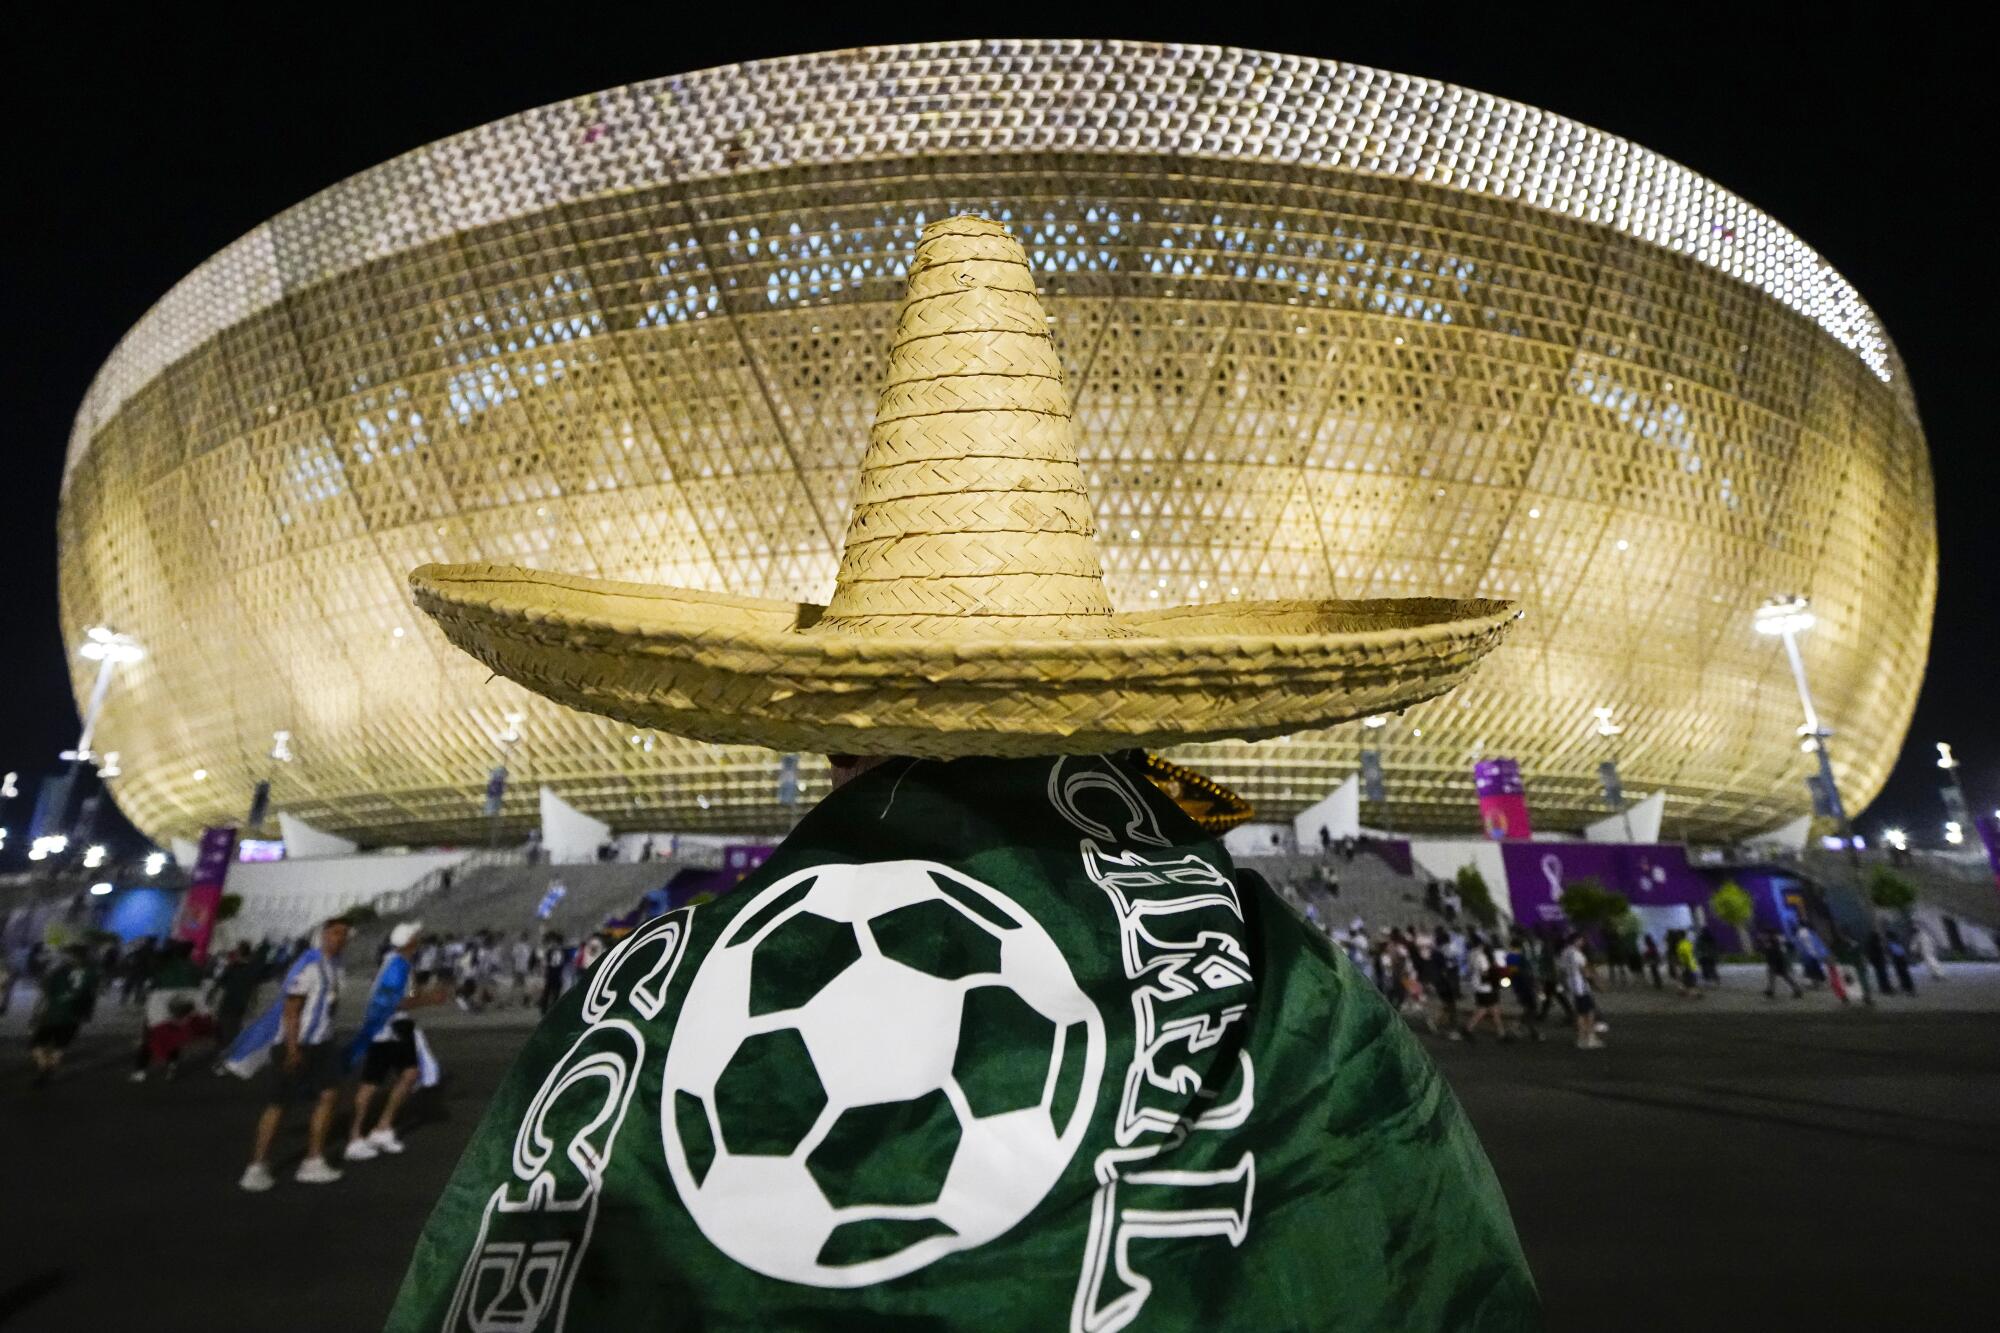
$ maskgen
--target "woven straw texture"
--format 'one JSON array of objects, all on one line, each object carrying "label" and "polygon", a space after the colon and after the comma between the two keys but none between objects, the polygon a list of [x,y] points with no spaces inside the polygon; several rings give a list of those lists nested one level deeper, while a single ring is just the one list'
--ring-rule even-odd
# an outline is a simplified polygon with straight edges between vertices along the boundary
[{"label": "woven straw texture", "polygon": [[454,642],[500,673],[566,705],[702,740],[854,754],[1027,755],[1230,738],[1258,739],[1402,708],[1450,689],[1500,638],[1517,613],[1496,600],[1230,603],[1117,615],[1106,592],[1059,362],[1022,248],[998,223],[964,215],[930,225],[916,252],[850,520],[834,595],[826,608],[570,577],[492,565],[426,566],[411,575],[418,603]]}]

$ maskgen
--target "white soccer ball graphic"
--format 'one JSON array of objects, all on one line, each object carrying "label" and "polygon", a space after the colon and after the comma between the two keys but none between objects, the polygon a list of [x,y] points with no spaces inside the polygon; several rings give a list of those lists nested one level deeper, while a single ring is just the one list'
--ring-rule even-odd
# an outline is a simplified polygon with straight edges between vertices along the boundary
[{"label": "white soccer ball graphic", "polygon": [[997,1237],[1025,1217],[1057,1181],[1079,1145],[1095,1102],[1105,1057],[1102,1021],[1052,939],[1033,918],[996,890],[936,863],[905,861],[819,867],[789,875],[756,895],[704,959],[680,1010],[666,1060],[661,1121],[666,1157],[680,1197],[705,1236],[732,1259],[770,1277],[825,1287],[855,1287],[888,1280]]}]

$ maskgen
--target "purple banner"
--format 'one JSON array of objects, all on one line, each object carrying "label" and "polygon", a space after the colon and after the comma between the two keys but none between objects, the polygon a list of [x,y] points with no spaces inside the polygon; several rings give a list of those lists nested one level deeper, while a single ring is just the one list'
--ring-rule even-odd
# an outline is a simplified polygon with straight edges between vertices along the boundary
[{"label": "purple banner", "polygon": [[1986,851],[1989,866],[1995,878],[1996,887],[2000,887],[2000,814],[1984,813],[1973,816],[1973,823]]},{"label": "purple banner", "polygon": [[728,874],[731,886],[764,864],[776,849],[774,844],[733,844],[725,846],[722,869]]},{"label": "purple banner", "polygon": [[1625,895],[1634,908],[1705,905],[1713,891],[1708,879],[1691,867],[1681,845],[1556,842],[1512,842],[1501,847],[1509,897],[1516,922],[1530,926],[1564,920],[1559,904],[1563,888],[1587,877],[1597,880],[1607,889]]},{"label": "purple banner", "polygon": [[1483,823],[1489,836],[1496,839],[1517,839],[1530,837],[1532,831],[1524,785],[1517,761],[1506,757],[1476,761],[1473,772],[1475,788]]},{"label": "purple banner", "polygon": [[196,963],[205,962],[215,923],[215,918],[236,845],[238,829],[226,826],[206,828],[203,833],[189,883],[172,927],[172,938],[193,942]]},{"label": "purple banner", "polygon": [[1480,797],[1514,795],[1523,795],[1525,789],[1517,761],[1505,757],[1477,761],[1474,766],[1475,791]]}]

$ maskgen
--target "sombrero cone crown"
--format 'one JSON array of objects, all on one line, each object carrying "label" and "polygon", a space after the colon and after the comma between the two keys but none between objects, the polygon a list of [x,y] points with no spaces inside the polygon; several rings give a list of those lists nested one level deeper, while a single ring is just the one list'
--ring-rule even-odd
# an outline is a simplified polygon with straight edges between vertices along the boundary
[{"label": "sombrero cone crown", "polygon": [[1267,737],[1404,707],[1447,690],[1496,644],[1515,614],[1507,603],[1481,599],[1238,602],[1116,613],[1107,594],[1059,362],[1022,248],[997,223],[958,216],[927,227],[916,251],[829,605],[820,607],[692,589],[662,588],[484,564],[422,567],[411,575],[417,602],[454,642],[496,671],[566,705],[698,739],[794,750],[935,757],[1077,753],[1215,739]]},{"label": "sombrero cone crown", "polygon": [[1024,251],[1002,226],[982,218],[961,215],[927,227],[915,252],[868,448],[865,452],[833,598],[817,628],[821,632],[908,634],[979,633],[978,620],[1012,636],[1082,637],[1116,634],[1094,536],[1091,506],[1077,458],[1062,370]]}]

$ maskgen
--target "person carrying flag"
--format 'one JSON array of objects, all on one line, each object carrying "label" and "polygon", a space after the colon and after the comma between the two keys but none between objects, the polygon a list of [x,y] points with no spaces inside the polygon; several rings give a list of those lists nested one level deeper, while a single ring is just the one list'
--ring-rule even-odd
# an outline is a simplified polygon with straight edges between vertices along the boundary
[{"label": "person carrying flag", "polygon": [[293,960],[282,984],[279,999],[240,1035],[225,1059],[225,1068],[247,1080],[267,1065],[271,1066],[270,1095],[256,1126],[251,1160],[238,1183],[244,1191],[267,1191],[276,1183],[269,1162],[285,1108],[298,1102],[310,1105],[307,1154],[294,1174],[299,1183],[322,1184],[339,1180],[341,1173],[325,1161],[325,1145],[336,1097],[339,1069],[332,1039],[341,979],[339,960],[351,931],[346,919],[335,916],[322,925],[317,946],[306,948]]},{"label": "person carrying flag", "polygon": [[[361,1077],[355,1089],[349,1138],[342,1156],[348,1161],[369,1161],[383,1154],[402,1154],[404,1145],[394,1130],[395,1118],[416,1086],[435,1087],[442,1074],[423,1034],[408,1010],[440,1002],[443,993],[435,989],[412,994],[413,961],[421,946],[421,922],[411,921],[395,925],[388,938],[390,950],[381,963],[361,1025],[345,1049],[344,1068],[361,1067]],[[390,1089],[375,1129],[364,1132],[372,1103],[386,1082]]]},{"label": "person carrying flag", "polygon": [[[1492,600],[1230,602],[1113,612],[1058,357],[1024,249],[996,222],[964,216],[931,221],[907,259],[908,287],[858,480],[831,601],[825,607],[480,565],[416,570],[415,602],[485,666],[561,703],[699,740],[829,756],[833,791],[726,897],[642,922],[556,999],[494,1097],[423,1232],[388,1322],[391,1330],[776,1329],[1523,1329],[1541,1326],[1538,1298],[1497,1183],[1452,1093],[1380,992],[1149,777],[1144,747],[1286,734],[1394,711],[1450,690],[1500,639],[1516,612]],[[1189,494],[1188,522],[1221,523],[1223,498]]]},{"label": "person carrying flag", "polygon": [[98,973],[89,960],[88,952],[82,944],[70,944],[63,948],[39,979],[40,994],[30,1018],[30,1049],[36,1087],[49,1083],[62,1063],[64,1053],[82,1027],[93,1016],[98,993]]}]

